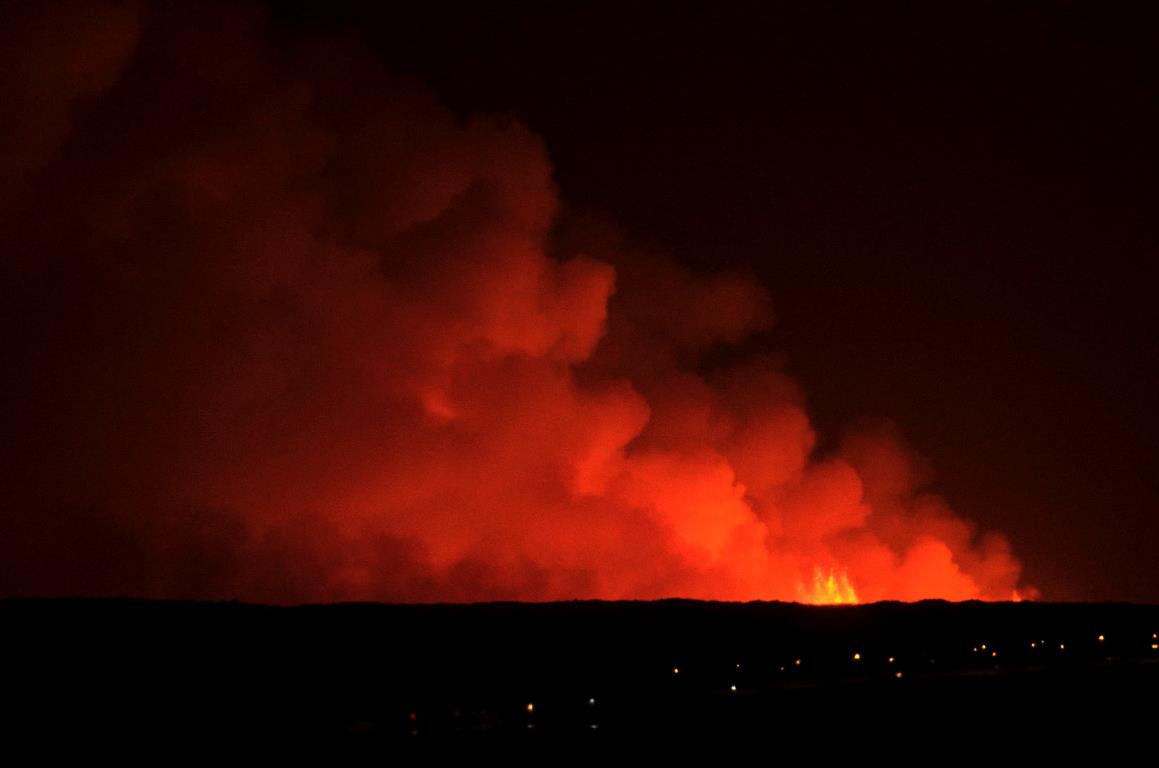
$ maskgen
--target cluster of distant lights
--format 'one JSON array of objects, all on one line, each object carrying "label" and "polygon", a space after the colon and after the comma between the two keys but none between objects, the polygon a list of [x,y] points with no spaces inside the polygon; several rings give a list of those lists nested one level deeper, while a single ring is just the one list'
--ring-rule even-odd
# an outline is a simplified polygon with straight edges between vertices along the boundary
[{"label": "cluster of distant lights", "polygon": [[[990,658],[997,658],[999,653],[985,642],[971,648],[973,653],[989,654]],[[1033,650],[1048,648],[1048,644],[1045,640],[1029,641],[1029,648]],[[1154,651],[1159,651],[1159,633],[1152,633],[1150,648]],[[528,716],[532,716],[536,710],[534,702],[527,702],[525,709]],[[857,663],[863,660],[861,652],[856,651],[851,654],[852,662]],[[802,667],[802,658],[794,658],[791,664],[794,667]],[[894,665],[897,660],[893,655],[885,658],[887,665]],[[587,701],[588,707],[593,707],[597,704],[595,697],[588,697]],[[681,668],[675,665],[672,669],[672,675],[678,677],[681,673]],[[896,679],[901,679],[905,676],[901,670],[896,670],[892,676]],[[1106,637],[1103,633],[1096,636],[1097,643],[1106,643]],[[729,692],[738,693],[738,686],[734,683],[729,685]],[[1060,642],[1057,647],[1060,652],[1065,652],[1067,644]],[[409,715],[412,725],[417,718],[417,713],[412,711]],[[789,664],[779,666],[779,672],[786,672]],[[589,728],[596,731],[599,727],[597,723],[590,723]],[[534,729],[534,723],[528,721],[527,728]],[[736,671],[740,671],[742,666],[739,662],[735,666]],[[417,729],[412,728],[411,735],[418,735]],[[934,663],[935,659],[930,659],[930,664]]]},{"label": "cluster of distant lights", "polygon": [[[529,716],[535,713],[535,705],[532,701],[526,704],[526,711]],[[593,697],[589,697],[587,703],[589,707],[595,707],[596,703],[596,699]],[[592,730],[598,730],[599,726],[598,723],[589,723],[589,728]],[[526,727],[530,730],[534,729],[534,722],[528,722]]]},{"label": "cluster of distant lights", "polygon": [[[972,647],[974,653],[984,653],[989,652],[991,657],[997,658],[998,654],[997,651],[988,647],[985,643]],[[1029,647],[1031,650],[1048,649],[1051,645],[1044,640],[1029,641]],[[1159,650],[1159,633],[1153,633],[1151,637],[1150,650]],[[1098,643],[1106,643],[1106,637],[1104,634],[1100,634],[1095,638]],[[1061,652],[1066,650],[1066,644],[1061,642],[1058,645],[1058,650]],[[855,658],[859,655],[855,654]]]},{"label": "cluster of distant lights", "polygon": [[[971,648],[973,653],[988,654],[990,658],[998,658],[998,651],[984,642]],[[1029,641],[1029,648],[1033,650],[1046,649],[1049,645],[1045,640]],[[1152,651],[1159,651],[1159,633],[1152,633],[1150,647]],[[861,662],[863,658],[860,651],[854,651],[851,656],[851,661],[855,663]],[[802,658],[794,658],[790,666],[797,667],[802,667]],[[894,665],[897,661],[896,657],[889,656],[884,659],[888,665]],[[896,679],[902,679],[904,675],[903,671],[897,669],[892,676]],[[1100,634],[1095,638],[1098,643],[1106,643],[1106,638],[1105,634]],[[1058,648],[1059,652],[1066,652],[1066,642],[1058,642]],[[783,673],[787,671],[789,664],[779,665],[779,672]],[[672,672],[673,676],[680,675],[680,667],[673,667]],[[737,684],[731,684],[728,689],[732,692],[738,692]],[[740,671],[741,663],[736,665],[736,670]],[[930,659],[929,663],[934,664],[936,659]]]}]

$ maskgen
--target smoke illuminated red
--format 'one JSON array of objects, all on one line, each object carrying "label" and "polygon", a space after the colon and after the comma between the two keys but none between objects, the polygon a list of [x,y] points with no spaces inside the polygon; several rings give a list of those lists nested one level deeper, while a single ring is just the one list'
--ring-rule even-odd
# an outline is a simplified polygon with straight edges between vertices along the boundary
[{"label": "smoke illuminated red", "polygon": [[773,323],[767,290],[741,274],[695,275],[671,260],[634,251],[591,222],[559,229],[559,200],[542,140],[508,118],[476,117],[460,123],[417,84],[380,73],[370,55],[346,40],[303,40],[290,51],[266,45],[261,17],[201,9],[115,7],[95,18],[89,5],[37,6],[17,9],[2,33],[10,64],[0,74],[0,91],[17,123],[0,137],[0,234],[6,246],[5,284],[17,286],[7,340],[17,380],[4,392],[6,412],[15,413],[6,458],[18,471],[5,489],[2,594],[122,594],[280,601],[631,598],[775,599],[833,603],[898,599],[1007,599],[1019,588],[1020,566],[1001,534],[981,533],[925,488],[928,477],[892,425],[879,423],[852,428],[835,450],[820,451],[800,387],[774,360],[739,355],[739,344]]}]

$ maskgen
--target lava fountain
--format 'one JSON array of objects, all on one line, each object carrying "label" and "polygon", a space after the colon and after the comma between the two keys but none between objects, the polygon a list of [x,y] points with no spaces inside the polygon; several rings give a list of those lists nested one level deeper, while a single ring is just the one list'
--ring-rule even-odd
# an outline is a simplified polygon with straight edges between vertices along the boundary
[{"label": "lava fountain", "polygon": [[812,588],[805,596],[804,602],[817,605],[830,605],[855,604],[859,602],[857,594],[844,568],[837,567],[826,569],[817,566],[814,570]]}]

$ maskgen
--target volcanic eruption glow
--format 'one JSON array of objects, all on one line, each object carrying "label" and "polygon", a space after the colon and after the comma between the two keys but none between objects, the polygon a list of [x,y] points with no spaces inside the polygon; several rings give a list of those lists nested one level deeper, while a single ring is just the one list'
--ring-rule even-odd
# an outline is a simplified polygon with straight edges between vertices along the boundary
[{"label": "volcanic eruption glow", "polygon": [[815,568],[814,573],[812,590],[808,594],[804,602],[822,605],[856,604],[858,600],[856,592],[843,569],[834,568],[828,569]]},{"label": "volcanic eruption glow", "polygon": [[892,425],[882,422],[857,425],[834,448],[820,451],[801,387],[772,358],[741,354],[740,345],[772,325],[769,294],[745,274],[701,274],[626,244],[612,226],[562,215],[544,144],[516,121],[480,116],[458,121],[418,84],[382,73],[371,55],[346,39],[307,39],[273,50],[261,16],[217,7],[115,4],[100,14],[80,4],[16,4],[0,27],[0,89],[14,125],[0,136],[0,232],[14,317],[5,340],[14,381],[4,389],[6,462],[17,470],[3,489],[0,594],[119,594],[279,601],[630,598],[781,599],[833,604],[892,599],[1007,599],[1019,585],[1020,566],[1001,534],[981,533],[926,488],[928,474]]}]

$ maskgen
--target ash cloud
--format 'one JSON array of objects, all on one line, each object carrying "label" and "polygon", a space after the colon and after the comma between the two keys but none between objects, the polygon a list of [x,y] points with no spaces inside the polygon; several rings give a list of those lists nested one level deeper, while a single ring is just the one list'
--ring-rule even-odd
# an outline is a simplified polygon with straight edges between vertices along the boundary
[{"label": "ash cloud", "polygon": [[861,599],[1008,599],[1019,584],[1020,566],[1000,534],[981,534],[925,488],[920,463],[891,426],[852,429],[837,452],[819,454],[800,385],[762,356],[712,364],[714,350],[741,343],[773,322],[767,290],[742,274],[696,275],[665,258],[639,252],[594,227],[570,239],[557,232],[560,203],[543,141],[513,119],[494,115],[457,120],[417,82],[389,75],[350,37],[272,42],[261,9],[46,2],[2,7],[0,93],[11,106],[0,129],[0,236],[5,256],[5,460],[12,474],[3,491],[0,594],[235,598],[280,602],[356,599],[415,601],[663,597],[816,600],[816,574],[840,572]]}]

